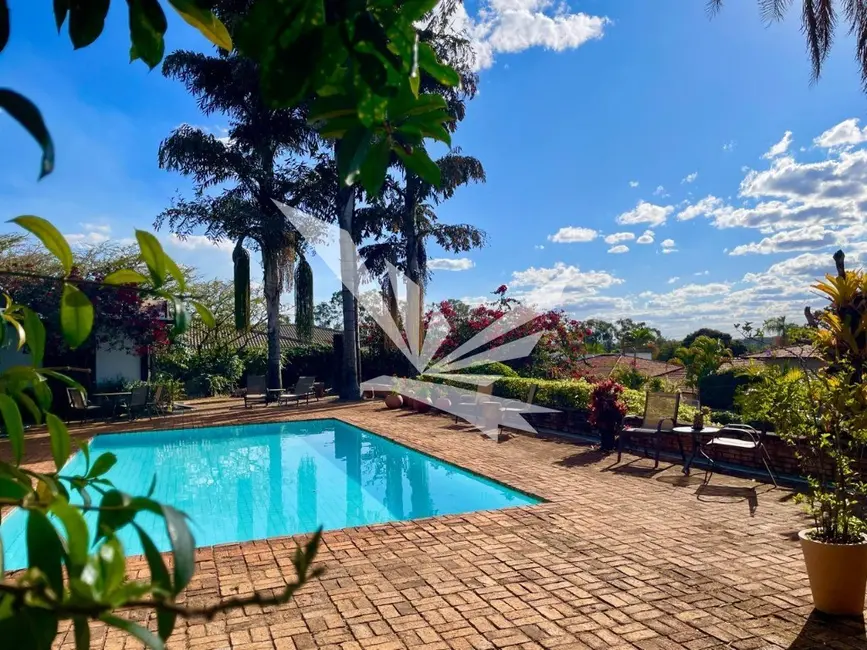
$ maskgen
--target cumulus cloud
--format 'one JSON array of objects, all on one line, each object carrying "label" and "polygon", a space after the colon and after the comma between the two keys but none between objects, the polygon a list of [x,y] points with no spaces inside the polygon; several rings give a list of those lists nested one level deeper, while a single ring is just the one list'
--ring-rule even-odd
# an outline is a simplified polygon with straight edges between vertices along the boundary
[{"label": "cumulus cloud", "polygon": [[620,244],[622,245],[617,245],[610,248],[607,252],[610,254],[620,254],[627,253],[629,250],[628,246]]},{"label": "cumulus cloud", "polygon": [[706,216],[713,213],[713,211],[725,205],[722,200],[712,195],[709,195],[702,199],[695,204],[688,206],[677,215],[677,220],[689,220],[699,216]]},{"label": "cumulus cloud", "polygon": [[463,271],[471,269],[475,266],[473,260],[466,258],[456,258],[452,259],[448,258],[432,258],[427,263],[428,268],[432,270],[455,271]]},{"label": "cumulus cloud", "polygon": [[623,213],[616,218],[617,223],[624,225],[628,225],[645,223],[651,226],[658,226],[664,224],[669,216],[674,210],[674,206],[660,206],[643,201],[639,201],[634,209]]},{"label": "cumulus cloud", "polygon": [[625,241],[634,240],[636,237],[634,233],[628,232],[621,232],[608,235],[604,239],[605,244],[613,245]]},{"label": "cumulus cloud", "polygon": [[729,255],[737,256],[752,253],[765,254],[806,250],[821,248],[835,244],[838,240],[838,235],[832,231],[826,229],[822,226],[817,225],[793,230],[779,232],[758,242],[740,245],[730,251]]},{"label": "cumulus cloud", "polygon": [[498,53],[516,53],[535,47],[559,52],[578,48],[589,41],[602,38],[610,19],[581,12],[571,12],[567,5],[547,0],[482,0],[475,15],[469,15],[463,3],[458,4],[451,22],[457,31],[466,31],[473,45],[476,70],[489,69],[493,64]]},{"label": "cumulus cloud", "polygon": [[681,182],[683,184],[690,184],[694,182],[697,178],[698,176],[698,172],[693,172],[684,177]]},{"label": "cumulus cloud", "polygon": [[673,284],[677,282],[680,278],[679,276],[675,276],[668,279],[667,284]]},{"label": "cumulus cloud", "polygon": [[850,118],[832,127],[824,132],[814,139],[814,144],[819,147],[826,148],[833,148],[853,146],[867,141],[867,127],[859,129],[859,118]]},{"label": "cumulus cloud", "polygon": [[663,197],[667,197],[671,195],[667,194],[663,185],[658,185],[656,189],[654,190],[653,195],[656,196]]},{"label": "cumulus cloud", "polygon": [[[110,235],[111,229],[110,225],[104,223],[88,222],[82,222],[78,224],[81,228],[81,232],[67,233],[63,235],[71,246],[82,247],[86,248],[92,246],[96,246],[110,240]],[[124,244],[131,243],[131,240],[120,240]]]},{"label": "cumulus cloud", "polygon": [[181,236],[173,233],[169,235],[168,242],[175,247],[188,250],[212,250],[215,248],[224,252],[231,252],[234,247],[234,243],[228,239],[222,239],[214,241],[203,235],[191,235]]},{"label": "cumulus cloud", "polygon": [[636,188],[639,186],[639,182],[637,181],[629,181],[629,186],[632,188]]},{"label": "cumulus cloud", "polygon": [[651,230],[646,230],[636,241],[637,244],[650,244],[654,243],[654,232]]},{"label": "cumulus cloud", "polygon": [[662,241],[661,244],[661,249],[664,254],[669,254],[673,253],[678,252],[675,241],[669,238]]},{"label": "cumulus cloud", "polygon": [[792,142],[792,131],[786,131],[782,139],[771,147],[762,157],[765,159],[772,159],[784,154],[787,152]]},{"label": "cumulus cloud", "polygon": [[576,227],[570,226],[561,228],[557,233],[548,236],[548,240],[557,243],[569,243],[588,242],[594,240],[600,234],[592,229],[581,227]]},{"label": "cumulus cloud", "polygon": [[515,296],[532,304],[545,308],[573,306],[588,306],[595,303],[608,302],[614,299],[600,294],[603,290],[623,284],[623,280],[605,271],[582,271],[579,267],[558,262],[552,267],[531,267],[522,271],[512,272],[512,279],[509,285]]}]

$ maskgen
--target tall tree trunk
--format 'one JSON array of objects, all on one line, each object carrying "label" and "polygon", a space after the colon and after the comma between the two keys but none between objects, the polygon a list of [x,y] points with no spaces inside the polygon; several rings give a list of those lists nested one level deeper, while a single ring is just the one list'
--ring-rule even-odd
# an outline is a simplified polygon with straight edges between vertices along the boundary
[{"label": "tall tree trunk", "polygon": [[[357,400],[361,398],[358,362],[358,325],[356,301],[350,287],[357,291],[358,283],[358,273],[357,250],[350,237],[348,241],[341,236],[341,269],[343,321],[344,334],[343,343],[343,382],[340,388],[340,398],[348,400]],[[353,187],[345,188],[342,184],[337,196],[339,227],[351,236],[355,204],[355,191]]]},{"label": "tall tree trunk", "polygon": [[276,389],[282,387],[281,369],[280,324],[279,318],[281,289],[280,272],[277,251],[263,248],[262,257],[264,272],[264,291],[267,319],[268,358],[267,363],[267,387]]},{"label": "tall tree trunk", "polygon": [[418,178],[407,170],[406,180],[405,202],[402,229],[406,247],[407,278],[418,287],[417,292],[413,287],[407,286],[407,317],[405,325],[407,337],[411,348],[416,354],[420,353],[423,338],[422,325],[422,307],[424,300],[424,287],[418,252],[419,247],[416,218]]}]

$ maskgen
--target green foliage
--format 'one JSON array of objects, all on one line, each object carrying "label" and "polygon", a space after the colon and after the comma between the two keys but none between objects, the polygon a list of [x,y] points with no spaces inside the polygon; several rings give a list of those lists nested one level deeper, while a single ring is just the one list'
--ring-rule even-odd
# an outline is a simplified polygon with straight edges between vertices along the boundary
[{"label": "green foliage", "polygon": [[193,397],[229,394],[236,389],[245,370],[244,362],[238,352],[227,347],[217,346],[195,349],[185,346],[175,346],[156,357],[156,368],[160,375],[168,375],[183,383],[188,394]]},{"label": "green foliage", "polygon": [[733,338],[730,334],[711,328],[701,328],[685,336],[679,347],[690,348],[697,339],[702,336],[721,341],[724,347],[730,349],[733,356],[739,356],[746,353],[748,349],[742,342],[733,340]]},{"label": "green foliage", "polygon": [[506,364],[499,362],[492,362],[476,365],[455,371],[460,374],[487,375],[497,375],[507,377],[519,377],[518,373]]},{"label": "green foliage", "polygon": [[[81,390],[77,382],[52,368],[18,365],[0,372],[0,419],[13,451],[13,462],[0,462],[0,507],[17,507],[26,511],[27,569],[15,575],[4,575],[0,581],[0,633],[8,646],[18,649],[50,650],[61,620],[73,620],[76,650],[84,650],[90,646],[89,621],[98,620],[127,632],[151,648],[161,649],[173,630],[177,616],[212,616],[221,610],[253,604],[263,605],[285,603],[306,580],[320,571],[309,568],[320,540],[318,532],[292,559],[299,577],[278,595],[237,599],[206,608],[185,608],[175,601],[193,576],[195,543],[185,515],[146,496],[131,496],[118,491],[105,476],[117,460],[109,451],[91,460],[87,442],[80,448],[87,462],[83,475],[59,475],[72,450],[72,441],[64,422],[49,411],[52,396],[46,380],[50,378]],[[20,407],[46,423],[55,470],[39,473],[22,464],[27,452]],[[169,274],[183,287],[180,270],[149,237],[139,236],[139,242],[151,272],[150,281],[137,289],[174,299],[183,305],[183,301],[160,288]],[[29,345],[36,360],[44,356],[45,335],[34,322],[27,306],[15,303],[12,296],[6,296],[1,319],[18,330],[19,345]],[[124,550],[117,533],[129,526],[135,527],[148,561],[150,575],[128,580]],[[67,287],[78,288],[65,252],[51,223],[33,219],[18,223],[38,236],[59,260]],[[148,534],[134,520],[142,511],[163,519],[171,547],[171,575]],[[157,611],[158,631],[157,635],[127,619],[114,616],[113,610],[128,607],[150,608]],[[61,320],[61,327],[73,329],[76,342],[83,342],[90,330],[87,318],[75,313]],[[91,531],[83,512],[98,511],[96,530]],[[94,309],[85,294],[70,310]],[[180,309],[175,311],[179,324],[183,319]],[[131,269],[117,277],[131,278]],[[71,501],[70,492],[80,498]]]},{"label": "green foliage", "polygon": [[711,410],[709,418],[711,423],[722,426],[734,423],[744,423],[744,416],[736,412],[727,410]]},{"label": "green foliage", "polygon": [[722,340],[702,335],[697,337],[689,347],[681,347],[676,351],[675,356],[684,366],[686,370],[686,380],[688,385],[696,387],[707,377],[717,372],[722,363],[731,358],[731,351],[726,348]]},{"label": "green foliage", "polygon": [[630,363],[625,363],[617,366],[613,374],[613,379],[619,384],[626,388],[637,390],[642,390],[649,381],[647,376]]}]

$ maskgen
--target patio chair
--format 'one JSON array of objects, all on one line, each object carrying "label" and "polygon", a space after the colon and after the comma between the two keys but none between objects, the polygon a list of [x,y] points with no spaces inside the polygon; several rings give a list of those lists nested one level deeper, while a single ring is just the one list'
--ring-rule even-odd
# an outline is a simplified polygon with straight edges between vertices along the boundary
[{"label": "patio chair", "polygon": [[779,487],[772,469],[770,456],[764,445],[764,435],[751,426],[743,424],[730,424],[725,426],[711,438],[702,444],[700,451],[708,461],[705,478],[705,484],[708,484],[714,472],[716,463],[715,454],[716,449],[730,449],[746,451],[753,451],[762,462],[775,487]]},{"label": "patio chair", "polygon": [[452,405],[455,416],[456,425],[460,419],[472,419],[464,416],[461,413],[471,414],[469,413],[477,413],[479,404],[484,398],[492,395],[493,389],[493,383],[485,386],[478,385],[475,393],[465,395],[462,394],[457,403]]},{"label": "patio chair", "polygon": [[[625,426],[621,429],[618,442],[618,451],[617,462],[621,462],[622,450],[633,436],[639,436],[643,438],[645,443],[644,447],[645,455],[648,455],[647,439],[653,440],[655,451],[654,459],[655,463],[654,468],[659,467],[660,439],[663,434],[671,433],[677,424],[678,411],[680,402],[680,393],[657,393],[647,392],[643,418],[638,426]],[[681,455],[685,457],[679,436],[678,443],[681,448]]]},{"label": "patio chair", "polygon": [[313,393],[313,386],[315,382],[315,377],[299,377],[293,389],[279,394],[277,399],[278,405],[283,404],[288,405],[290,401],[294,399],[297,405],[300,405],[300,399],[305,398],[308,405],[310,397]]},{"label": "patio chair", "polygon": [[267,406],[267,393],[266,378],[263,376],[254,376],[248,376],[246,392],[244,396],[244,405],[246,409],[251,404],[260,403]]},{"label": "patio chair", "polygon": [[128,404],[126,405],[128,416],[130,420],[134,419],[137,415],[148,411],[148,398],[150,390],[148,386],[139,386],[132,389],[130,395]]},{"label": "patio chair", "polygon": [[503,416],[504,423],[498,424],[498,431],[510,426],[506,420],[522,417],[520,414],[524,409],[526,405],[532,405],[538,388],[538,384],[532,384],[529,388],[523,402],[519,400],[508,400],[500,410]]},{"label": "patio chair", "polygon": [[88,415],[97,413],[103,411],[102,406],[88,403],[84,392],[76,388],[68,387],[66,390],[70,409],[74,412],[78,412],[81,416],[82,423],[88,422]]},{"label": "patio chair", "polygon": [[168,405],[165,398],[167,392],[162,384],[158,384],[150,393],[146,408],[149,414],[159,416],[166,415],[168,409]]}]

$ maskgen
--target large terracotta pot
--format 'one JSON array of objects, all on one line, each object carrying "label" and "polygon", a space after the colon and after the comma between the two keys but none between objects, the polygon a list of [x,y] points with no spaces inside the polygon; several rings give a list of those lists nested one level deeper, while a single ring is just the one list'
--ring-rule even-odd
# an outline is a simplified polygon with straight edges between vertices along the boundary
[{"label": "large terracotta pot", "polygon": [[424,413],[430,410],[432,404],[430,398],[425,398],[421,399],[414,399],[414,406],[415,410],[419,413]]},{"label": "large terracotta pot", "polygon": [[832,544],[815,541],[809,538],[810,530],[804,530],[798,533],[809,578],[815,608],[821,612],[832,615],[862,616],[865,604],[865,588],[867,588],[867,537],[863,537],[864,541],[860,544]]},{"label": "large terracotta pot", "polygon": [[399,394],[390,394],[385,397],[385,403],[388,409],[398,409],[402,407],[403,403],[403,397]]}]

